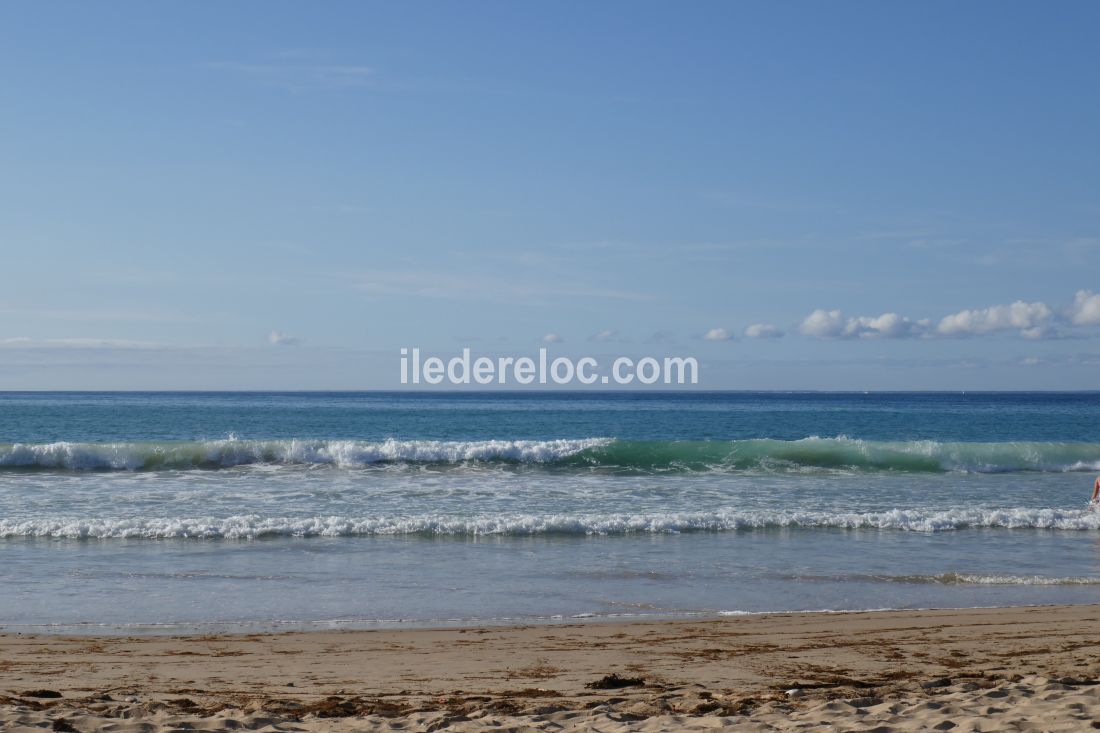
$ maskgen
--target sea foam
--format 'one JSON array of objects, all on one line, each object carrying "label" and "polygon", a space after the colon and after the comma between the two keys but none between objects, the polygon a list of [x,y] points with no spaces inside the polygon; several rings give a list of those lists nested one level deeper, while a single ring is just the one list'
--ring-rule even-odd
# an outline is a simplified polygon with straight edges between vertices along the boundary
[{"label": "sea foam", "polygon": [[510,513],[463,516],[423,514],[399,516],[358,516],[265,517],[258,515],[238,515],[227,517],[193,517],[103,518],[53,517],[0,520],[0,537],[41,537],[86,539],[144,538],[151,539],[251,539],[267,537],[321,537],[411,535],[469,537],[558,535],[608,535],[746,531],[774,529],[825,528],[940,532],[973,528],[1090,531],[1100,530],[1100,513],[1074,510],[1017,508],[1011,509],[960,509],[936,511],[900,510],[854,513],[759,511],[575,514],[536,514]]}]

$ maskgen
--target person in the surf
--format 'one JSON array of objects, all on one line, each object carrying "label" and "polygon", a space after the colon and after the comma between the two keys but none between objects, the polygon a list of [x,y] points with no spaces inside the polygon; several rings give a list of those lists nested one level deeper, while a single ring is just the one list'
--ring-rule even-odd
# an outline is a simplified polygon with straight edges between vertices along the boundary
[{"label": "person in the surf", "polygon": [[1092,495],[1090,500],[1090,504],[1094,510],[1100,505],[1100,476],[1098,476],[1095,481]]}]

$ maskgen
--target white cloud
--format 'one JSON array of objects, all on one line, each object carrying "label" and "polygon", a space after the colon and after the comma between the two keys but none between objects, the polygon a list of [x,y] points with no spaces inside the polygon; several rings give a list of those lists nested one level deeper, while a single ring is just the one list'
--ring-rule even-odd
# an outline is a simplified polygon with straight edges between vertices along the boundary
[{"label": "white cloud", "polygon": [[553,333],[548,333],[542,337],[542,341],[549,344],[558,343],[563,343],[564,339],[560,335]]},{"label": "white cloud", "polygon": [[725,328],[712,328],[704,334],[703,339],[709,341],[728,341],[733,339],[733,335]]},{"label": "white cloud", "polygon": [[883,314],[874,318],[862,317],[855,319],[857,332],[860,338],[908,338],[921,336],[925,334],[930,326],[930,321],[926,319],[915,321],[891,312]]},{"label": "white cloud", "polygon": [[[806,336],[823,339],[929,338],[936,337],[960,338],[1015,331],[1020,337],[1030,340],[1069,338],[1074,334],[1065,330],[1066,326],[1100,326],[1100,294],[1089,290],[1079,290],[1070,306],[1056,310],[1042,301],[1027,302],[1022,300],[978,309],[967,309],[945,316],[935,323],[927,319],[915,320],[890,312],[874,317],[865,316],[847,317],[839,310],[816,309],[800,323],[799,331]],[[761,337],[765,332],[767,324],[757,324],[746,329],[746,337]]]},{"label": "white cloud", "polygon": [[830,339],[867,339],[890,338],[911,338],[925,335],[931,323],[926,319],[915,321],[892,312],[873,317],[864,316],[856,317],[845,317],[841,311],[817,309],[804,319],[799,330],[805,335],[817,338]]},{"label": "white cloud", "polygon": [[276,346],[289,346],[298,345],[301,341],[296,337],[292,336],[276,330],[272,330],[269,335],[269,343]]},{"label": "white cloud", "polygon": [[1069,310],[1069,319],[1075,325],[1100,325],[1100,295],[1089,290],[1081,290],[1076,293],[1074,301]]},{"label": "white cloud", "polygon": [[998,305],[983,309],[965,310],[944,317],[939,323],[936,330],[940,334],[946,336],[967,336],[980,335],[1007,330],[1018,330],[1025,338],[1034,339],[1047,337],[1054,333],[1050,323],[1054,315],[1052,309],[1044,303],[1017,301],[1009,305]]},{"label": "white cloud", "polygon": [[844,319],[841,311],[837,310],[826,311],[822,309],[817,309],[805,318],[800,326],[800,331],[805,335],[818,338],[840,338],[844,331]]},{"label": "white cloud", "polygon": [[1020,331],[1020,335],[1024,338],[1030,340],[1038,340],[1050,338],[1059,338],[1059,333],[1056,329],[1048,325],[1044,325],[1024,329]]},{"label": "white cloud", "polygon": [[619,340],[617,331],[613,329],[606,329],[594,334],[589,337],[587,341],[605,343]]},{"label": "white cloud", "polygon": [[776,326],[771,324],[752,324],[745,329],[744,335],[749,338],[760,339],[771,339],[783,337],[784,332]]}]

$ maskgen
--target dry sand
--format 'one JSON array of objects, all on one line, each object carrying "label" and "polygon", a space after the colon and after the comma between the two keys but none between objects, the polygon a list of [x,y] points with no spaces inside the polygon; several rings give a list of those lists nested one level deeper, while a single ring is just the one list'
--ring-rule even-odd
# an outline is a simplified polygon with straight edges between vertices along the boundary
[{"label": "dry sand", "polygon": [[[740,730],[932,730],[1079,731],[1100,728],[1100,606],[775,615],[704,620],[445,630],[356,631],[214,636],[124,638],[0,635],[0,731],[56,730],[141,732],[196,731],[552,730],[628,731],[699,730],[728,726]],[[592,685],[617,674],[618,683]]]}]

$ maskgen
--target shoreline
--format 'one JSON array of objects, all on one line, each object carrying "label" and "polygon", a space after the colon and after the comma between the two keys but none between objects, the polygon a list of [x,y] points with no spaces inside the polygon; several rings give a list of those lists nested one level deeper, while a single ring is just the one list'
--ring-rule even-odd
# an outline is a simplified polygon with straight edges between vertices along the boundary
[{"label": "shoreline", "polygon": [[535,625],[131,636],[0,633],[0,728],[19,730],[60,721],[82,733],[111,724],[117,730],[168,730],[188,726],[207,729],[324,730],[423,729],[445,725],[454,730],[478,730],[498,724],[520,729],[567,726],[647,730],[709,728],[719,724],[786,728],[809,722],[903,729],[982,719],[992,708],[1047,729],[1081,729],[1100,717],[1100,604],[1087,605],[846,612],[806,612],[656,620],[623,619]]},{"label": "shoreline", "polygon": [[936,606],[905,608],[826,609],[747,611],[742,610],[601,614],[579,614],[568,616],[551,616],[410,620],[397,619],[357,620],[207,622],[162,622],[119,624],[89,622],[82,624],[16,624],[0,625],[0,649],[6,637],[76,640],[135,640],[205,638],[231,639],[296,634],[402,632],[479,632],[486,629],[495,631],[583,626],[708,622],[743,618],[847,615],[966,611],[996,611],[1018,609],[1068,608],[1100,606],[1099,600],[1095,603],[1016,604],[977,606]]}]

